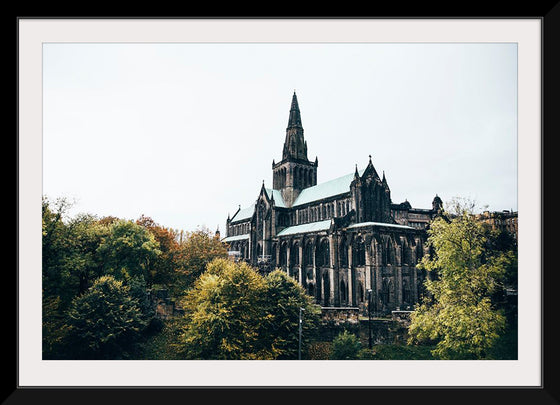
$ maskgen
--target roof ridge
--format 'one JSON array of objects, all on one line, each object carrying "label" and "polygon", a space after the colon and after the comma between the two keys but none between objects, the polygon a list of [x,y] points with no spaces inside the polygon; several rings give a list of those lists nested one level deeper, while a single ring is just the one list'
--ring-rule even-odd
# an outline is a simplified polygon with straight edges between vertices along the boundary
[{"label": "roof ridge", "polygon": [[[293,203],[292,207],[305,204],[325,198],[345,193],[350,191],[350,184],[354,177],[354,173],[350,173],[345,175],[341,176],[302,190],[297,198]],[[347,179],[348,183],[340,184],[341,189],[321,194],[319,191],[319,195],[312,195],[320,190],[323,190],[333,185],[337,185],[337,182],[341,183],[340,182]],[[361,176],[366,168],[358,170]],[[344,190],[341,188],[344,187]]]}]

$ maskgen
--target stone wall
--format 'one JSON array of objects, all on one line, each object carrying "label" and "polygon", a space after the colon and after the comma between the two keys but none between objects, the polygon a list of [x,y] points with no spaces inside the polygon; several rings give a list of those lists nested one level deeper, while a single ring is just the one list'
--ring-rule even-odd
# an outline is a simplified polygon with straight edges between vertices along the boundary
[{"label": "stone wall", "polygon": [[369,341],[369,329],[371,326],[372,340],[372,344],[383,344],[406,343],[410,311],[393,311],[392,318],[372,318],[370,327],[368,319],[359,319],[359,309],[355,307],[322,307],[322,321],[319,340],[326,341],[331,341],[345,330],[358,336],[364,348],[368,347]]}]

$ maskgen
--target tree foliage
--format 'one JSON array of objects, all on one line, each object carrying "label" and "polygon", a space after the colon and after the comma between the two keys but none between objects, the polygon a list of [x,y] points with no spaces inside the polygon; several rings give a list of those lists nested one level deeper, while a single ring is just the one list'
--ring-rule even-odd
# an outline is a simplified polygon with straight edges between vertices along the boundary
[{"label": "tree foliage", "polygon": [[330,358],[334,360],[353,360],[358,358],[361,348],[361,343],[358,337],[351,333],[345,330],[336,336],[332,343],[332,350]]},{"label": "tree foliage", "polygon": [[215,258],[227,258],[227,247],[207,229],[202,228],[192,232],[186,232],[173,254],[173,259],[176,270],[174,286],[173,287],[175,294],[179,294],[194,284],[195,280],[205,271],[207,265]]},{"label": "tree foliage", "polygon": [[73,353],[72,358],[85,359],[110,359],[127,358],[139,336],[146,324],[138,299],[131,297],[130,288],[112,276],[102,276],[96,280],[90,289],[82,295],[74,299],[68,313],[68,331],[66,338]]},{"label": "tree foliage", "polygon": [[456,201],[454,212],[448,217],[438,217],[430,224],[428,243],[433,250],[433,254],[423,258],[419,267],[428,271],[431,276],[427,278],[425,286],[428,294],[411,315],[411,324],[409,328],[410,342],[426,341],[437,342],[433,354],[441,359],[477,359],[486,358],[492,346],[505,329],[506,323],[503,313],[492,304],[491,296],[499,286],[506,268],[511,263],[511,254],[486,249],[487,240],[483,225],[474,217],[472,203],[462,204]]},{"label": "tree foliage", "polygon": [[[203,267],[215,257],[226,257],[226,249],[219,240],[203,230],[187,234],[186,238],[179,241],[177,232],[159,225],[149,217],[142,216],[136,221],[126,220],[111,216],[99,219],[91,215],[81,214],[69,219],[68,213],[73,203],[63,197],[53,201],[44,196],[42,207],[42,260],[43,358],[48,359],[72,358],[76,356],[88,357],[139,358],[141,349],[152,350],[158,345],[153,331],[161,330],[155,317],[155,305],[151,293],[154,287],[166,289],[171,287],[171,293],[181,293],[190,287]],[[126,310],[117,318],[116,309],[110,304],[114,297],[106,296],[107,303],[102,304],[99,281],[104,279],[104,285],[119,284],[110,291],[123,293],[123,305],[134,303],[134,310]],[[86,334],[86,302],[90,307],[90,321],[101,329]],[[134,328],[121,335],[110,329],[120,321],[124,323],[123,330],[134,324]],[[168,336],[175,336],[168,328],[164,328]],[[92,301],[96,301],[94,310]]]},{"label": "tree foliage", "polygon": [[300,308],[303,308],[302,315],[302,347],[305,348],[316,335],[320,321],[320,307],[314,303],[313,297],[307,295],[304,289],[292,278],[283,271],[277,269],[265,276],[266,289],[265,306],[269,315],[266,324],[262,326],[261,339],[265,340],[265,344],[276,349],[278,359],[292,359],[297,358],[299,346],[299,337],[298,333]]},{"label": "tree foliage", "polygon": [[117,279],[122,279],[126,280],[136,276],[141,276],[145,279],[149,279],[152,266],[157,257],[161,252],[159,249],[159,245],[152,233],[145,228],[129,220],[117,220],[110,225],[110,232],[103,240],[100,244],[97,250],[102,259],[104,273],[113,275]]},{"label": "tree foliage", "polygon": [[304,307],[306,314],[306,335],[317,325],[319,310],[310,300],[299,286],[281,272],[273,272],[267,277],[262,276],[253,268],[243,262],[236,263],[226,259],[216,259],[208,264],[207,269],[198,279],[183,301],[187,321],[181,340],[184,354],[190,358],[201,359],[262,359],[293,358],[298,349],[299,308]]},{"label": "tree foliage", "polygon": [[172,229],[161,226],[149,217],[143,215],[136,220],[136,224],[141,226],[150,232],[153,236],[158,245],[160,253],[156,258],[152,258],[151,264],[146,275],[146,281],[148,286],[159,285],[169,285],[173,283],[176,267],[174,257],[179,247],[178,236],[178,232]]},{"label": "tree foliage", "polygon": [[208,270],[195,283],[193,289],[189,291],[183,304],[187,314],[188,323],[182,338],[184,342],[185,353],[189,356],[196,359],[258,359],[269,358],[274,355],[259,345],[258,328],[268,316],[262,309],[262,304],[266,287],[264,281],[253,268],[244,263],[236,263],[223,259],[218,259],[208,264]]}]

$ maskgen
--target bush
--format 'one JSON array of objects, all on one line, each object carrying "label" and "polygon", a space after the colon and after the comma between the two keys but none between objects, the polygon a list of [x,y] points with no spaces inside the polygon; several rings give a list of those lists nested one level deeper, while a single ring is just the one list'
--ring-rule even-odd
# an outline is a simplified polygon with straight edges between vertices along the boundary
[{"label": "bush", "polygon": [[313,342],[308,345],[307,355],[309,360],[326,360],[330,359],[331,352],[332,348],[332,342]]},{"label": "bush", "polygon": [[357,359],[361,348],[361,343],[357,336],[345,330],[345,331],[341,333],[333,340],[332,347],[331,359],[336,360],[352,360]]}]

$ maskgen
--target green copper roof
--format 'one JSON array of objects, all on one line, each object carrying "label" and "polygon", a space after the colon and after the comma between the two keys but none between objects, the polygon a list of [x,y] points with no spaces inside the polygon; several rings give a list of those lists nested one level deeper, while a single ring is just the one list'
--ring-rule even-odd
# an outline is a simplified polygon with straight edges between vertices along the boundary
[{"label": "green copper roof", "polygon": [[249,219],[251,218],[254,212],[255,208],[255,204],[253,204],[249,207],[245,208],[239,210],[236,215],[235,214],[231,220],[232,222],[237,221]]},{"label": "green copper roof", "polygon": [[269,198],[273,198],[275,203],[276,208],[277,207],[286,208],[281,192],[277,190],[266,188],[265,189]]},{"label": "green copper roof", "polygon": [[[350,185],[354,177],[354,173],[316,185],[312,187],[307,188],[301,191],[293,206],[298,206],[315,201],[349,192],[350,190]],[[359,170],[359,175],[361,176],[365,169]]]},{"label": "green copper roof", "polygon": [[375,222],[364,222],[360,223],[356,223],[348,226],[347,228],[351,229],[352,228],[357,228],[361,227],[374,226],[381,227],[379,226],[387,227],[391,227],[403,229],[416,229],[409,226],[402,225],[396,224],[385,223]]},{"label": "green copper roof", "polygon": [[221,240],[224,242],[228,242],[240,240],[249,239],[249,234],[241,234],[243,235],[230,236],[226,237],[223,239]]},{"label": "green copper roof", "polygon": [[327,230],[329,229],[331,224],[331,219],[305,224],[298,225],[285,228],[277,234],[278,237],[296,234],[302,233],[317,232]]}]

